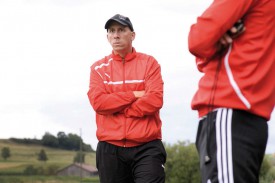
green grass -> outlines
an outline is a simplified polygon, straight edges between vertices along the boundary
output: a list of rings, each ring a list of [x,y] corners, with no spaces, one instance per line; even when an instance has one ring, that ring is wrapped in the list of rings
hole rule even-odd
[[[99,181],[98,177],[84,178],[81,181],[79,177],[66,177],[48,176],[0,176],[0,182],[3,183],[99,183]]]
[[[4,139],[0,139],[0,151],[4,147],[9,147],[11,155],[6,161],[0,155],[0,183],[46,183],[73,183],[80,182],[79,177],[71,178],[65,177],[61,177],[53,176],[55,177],[45,176],[23,176],[24,169],[30,165],[36,168],[39,167],[45,170],[49,169],[51,167],[56,167],[57,169],[61,169],[73,163],[73,159],[77,152],[45,147],[40,145],[30,145],[20,144]],[[85,154],[85,163],[90,165],[95,166],[95,152],[90,152]],[[48,158],[47,162],[42,162],[38,160],[38,153],[42,150],[40,149],[44,149]],[[96,177],[95,183],[99,179]],[[85,180],[83,178],[82,182]],[[65,181],[62,179],[66,179]],[[88,178],[88,182],[90,181]]]

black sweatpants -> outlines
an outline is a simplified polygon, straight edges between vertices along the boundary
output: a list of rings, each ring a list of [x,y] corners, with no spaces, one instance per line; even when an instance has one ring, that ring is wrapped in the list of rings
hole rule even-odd
[[[202,119],[199,124],[197,135],[196,144],[200,157],[200,164],[202,179],[202,183],[259,183],[259,174],[264,155],[268,137],[268,128],[267,121],[263,118],[244,111],[224,108],[221,108],[208,114],[207,117]]]
[[[161,140],[154,140],[143,145],[135,147],[121,147],[110,144],[106,142],[99,142],[97,146],[96,155],[96,162],[98,170],[101,183],[165,183],[165,178],[164,165],[166,161],[166,152],[163,145]]]

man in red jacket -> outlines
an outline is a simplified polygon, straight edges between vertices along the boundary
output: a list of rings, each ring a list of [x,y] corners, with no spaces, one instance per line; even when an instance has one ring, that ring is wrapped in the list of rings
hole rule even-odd
[[[113,50],[111,54],[94,63],[91,67],[90,82],[88,97],[93,108],[96,113],[97,134],[98,142],[96,153],[96,162],[99,173],[101,183],[160,183],[165,182],[165,177],[164,166],[166,159],[166,152],[161,140],[162,138],[161,128],[162,124],[159,113],[163,103],[163,83],[160,66],[154,57],[136,51],[132,46],[132,42],[135,38],[135,34],[132,23],[129,18],[122,15],[116,14],[107,21],[104,28],[107,29],[107,38]]]
[[[274,31],[275,23],[275,0],[215,0],[204,12],[191,27],[188,38],[189,50],[196,58],[198,70],[204,74],[200,80],[198,90],[194,96],[192,102],[192,109],[197,110],[201,119],[198,128],[196,143],[200,158],[200,163],[202,179],[202,183],[255,183],[259,182],[259,174],[261,165],[265,152],[266,145],[268,137],[268,128],[267,121],[269,120],[274,107],[275,99],[275,49]],[[238,20],[242,20],[246,30],[236,38],[227,32]],[[234,30],[240,26],[237,23]]]

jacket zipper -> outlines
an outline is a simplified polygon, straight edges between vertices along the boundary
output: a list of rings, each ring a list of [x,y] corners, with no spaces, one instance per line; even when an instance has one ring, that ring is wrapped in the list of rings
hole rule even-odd
[[[126,91],[125,86],[125,58],[122,58],[123,70],[123,90]],[[124,135],[125,139],[124,137],[124,143],[123,147],[126,147],[126,119],[124,122]]]

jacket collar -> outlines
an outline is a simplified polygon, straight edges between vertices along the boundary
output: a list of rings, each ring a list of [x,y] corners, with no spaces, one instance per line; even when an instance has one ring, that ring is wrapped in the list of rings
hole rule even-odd
[[[134,47],[132,48],[132,52],[127,54],[124,59],[125,63],[126,62],[133,60],[136,56],[136,51]],[[111,57],[114,59],[112,60],[123,61],[123,58],[119,55],[115,55],[113,51],[112,52]]]

